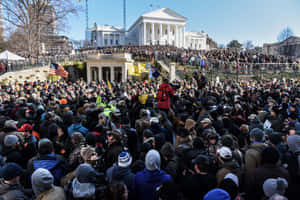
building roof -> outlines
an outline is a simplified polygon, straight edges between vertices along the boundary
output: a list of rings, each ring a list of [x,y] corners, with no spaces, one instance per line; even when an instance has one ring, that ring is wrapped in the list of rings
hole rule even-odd
[[[186,18],[179,14],[167,8],[161,8],[163,9],[159,9],[142,15],[142,17],[156,18],[161,19],[178,20],[183,21],[187,21],[187,18]]]
[[[123,27],[117,27],[110,25],[103,25],[105,26],[100,26],[94,27],[89,29],[89,31],[95,31],[97,27],[97,31],[103,31],[112,32],[116,31],[120,32],[124,31]]]

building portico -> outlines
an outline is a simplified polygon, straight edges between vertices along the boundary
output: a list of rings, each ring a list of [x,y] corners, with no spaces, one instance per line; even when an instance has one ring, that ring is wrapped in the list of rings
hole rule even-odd
[[[87,82],[95,81],[97,82],[102,80],[105,81],[110,81],[125,82],[127,81],[127,77],[128,65],[132,65],[133,63],[133,59],[132,61],[131,56],[132,55],[124,53],[126,54],[115,54],[111,55],[107,54],[92,55],[88,57],[86,61],[87,63]]]
[[[170,45],[178,47],[184,47],[184,40],[185,40],[184,36],[185,26],[187,19],[171,10],[166,8],[158,10],[142,15],[134,24],[128,31],[128,36],[134,38],[134,37],[138,38],[137,45]]]

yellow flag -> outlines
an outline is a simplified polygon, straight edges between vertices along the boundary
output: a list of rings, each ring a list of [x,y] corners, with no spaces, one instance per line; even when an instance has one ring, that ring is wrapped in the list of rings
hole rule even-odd
[[[144,105],[144,103],[145,105],[148,98],[148,94],[142,94],[144,95],[140,95],[138,98],[139,102]]]
[[[137,75],[135,73],[135,69],[133,65],[131,64],[132,65],[128,65],[128,75],[132,76]]]
[[[139,66],[138,65],[134,65],[135,73],[138,74],[139,74]]]
[[[139,73],[143,73],[148,72],[150,71],[146,69],[146,64],[140,63],[138,65],[139,69]]]
[[[109,80],[107,80],[108,87],[111,91],[112,88],[111,84]]]

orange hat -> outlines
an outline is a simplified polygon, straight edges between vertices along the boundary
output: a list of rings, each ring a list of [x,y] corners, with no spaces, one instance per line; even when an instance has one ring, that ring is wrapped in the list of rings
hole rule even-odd
[[[64,105],[67,104],[67,100],[65,99],[61,99],[60,104]]]

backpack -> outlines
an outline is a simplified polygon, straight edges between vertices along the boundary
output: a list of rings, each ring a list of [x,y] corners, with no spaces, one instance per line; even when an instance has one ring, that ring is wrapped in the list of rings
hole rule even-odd
[[[165,88],[162,88],[158,90],[157,98],[159,102],[160,101],[163,102],[168,100],[168,95],[165,91]]]

